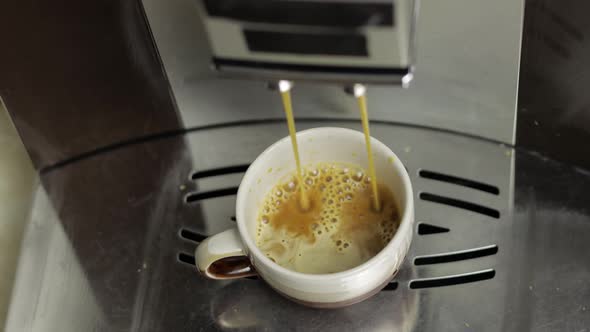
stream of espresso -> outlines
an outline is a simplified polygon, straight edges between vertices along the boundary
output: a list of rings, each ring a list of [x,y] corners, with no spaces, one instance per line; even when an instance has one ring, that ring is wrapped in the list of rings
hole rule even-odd
[[[371,182],[373,209],[378,212],[381,209],[379,195],[378,185],[371,145],[367,103],[366,93],[366,89],[362,84],[357,84],[353,87],[354,91],[354,95],[357,100],[360,113],[365,140],[368,163],[368,171]],[[296,164],[296,175],[298,183],[303,184],[303,176],[296,136],[296,132],[290,91],[293,83],[286,81],[280,81],[279,86],[284,110],[287,121],[289,133],[291,140],[294,157]],[[303,211],[308,210],[310,205],[309,198],[303,185],[298,186],[300,195],[300,206]]]
[[[305,189],[303,185],[303,177],[296,135],[296,131],[292,107],[291,96],[290,92],[291,88],[291,83],[287,81],[279,81],[279,89],[281,94],[283,106],[288,126],[289,133],[291,140],[295,162],[296,162],[296,174],[297,180],[300,185],[298,186],[300,195],[300,208],[304,211],[308,211],[310,203]]]
[[[354,94],[357,99],[358,104],[362,122],[362,125],[364,133],[366,146],[366,150],[368,159],[368,169],[369,175],[371,179],[371,187],[373,195],[373,209],[376,211],[380,211],[381,207],[380,204],[376,173],[375,168],[370,139],[370,135],[368,113],[366,95],[365,87],[357,84],[354,88],[355,90]]]
[[[354,95],[357,99],[364,133],[368,163],[367,170],[357,165],[328,161],[306,165],[302,168],[299,152],[290,91],[292,86],[290,81],[280,81],[279,86],[289,131],[296,168],[295,172],[279,182],[267,193],[258,213],[256,240],[257,246],[271,260],[288,269],[302,273],[317,274],[334,273],[347,270],[368,261],[384,248],[392,239],[399,225],[399,214],[393,194],[387,186],[378,183],[371,146],[365,86],[358,84],[354,86]]]

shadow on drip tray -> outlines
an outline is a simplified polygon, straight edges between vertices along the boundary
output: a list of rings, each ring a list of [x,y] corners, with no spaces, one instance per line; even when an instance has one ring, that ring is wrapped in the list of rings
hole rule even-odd
[[[228,285],[217,291],[210,301],[211,318],[219,329],[226,331],[241,330],[279,330],[289,326],[304,330],[322,330],[328,327],[332,330],[358,330],[412,331],[415,326],[418,309],[420,292],[408,289],[405,284],[394,291],[382,291],[366,301],[350,306],[338,309],[315,309],[306,307],[293,302],[281,296],[261,281],[239,280]]]

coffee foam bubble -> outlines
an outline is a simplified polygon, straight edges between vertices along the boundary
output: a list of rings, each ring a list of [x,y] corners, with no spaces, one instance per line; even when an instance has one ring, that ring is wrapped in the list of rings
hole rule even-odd
[[[335,163],[317,164],[305,169],[304,187],[310,199],[311,207],[306,211],[302,211],[299,205],[298,184],[293,175],[279,184],[268,193],[258,216],[257,245],[267,256],[280,265],[297,272],[317,274],[340,272],[358,266],[378,253],[393,237],[399,223],[399,218],[396,205],[390,190],[384,186],[379,186],[382,211],[374,211],[371,204],[372,194],[370,187],[370,180],[359,167]]]

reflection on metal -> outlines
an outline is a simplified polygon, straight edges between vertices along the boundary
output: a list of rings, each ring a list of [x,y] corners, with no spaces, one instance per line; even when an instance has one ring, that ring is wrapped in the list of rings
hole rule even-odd
[[[514,143],[514,134],[523,7],[523,0],[449,0],[445,1],[421,1],[416,30],[416,67],[410,87],[406,89],[388,86],[372,86],[368,91],[371,119],[416,124],[448,129],[480,136],[511,144]],[[219,78],[211,68],[211,53],[195,1],[173,0],[142,0],[144,10],[184,125],[190,127],[240,120],[282,118],[280,100],[266,89],[263,82]],[[293,95],[298,117],[357,118],[358,111],[340,86],[298,83]]]
[[[6,331],[62,331],[66,332],[89,331],[99,331],[105,329],[108,323],[90,286],[86,273],[79,264],[77,254],[73,249],[64,231],[59,219],[44,189],[40,187],[35,196],[35,207],[24,239],[18,273],[12,296],[11,304],[6,324]]]
[[[561,331],[570,327],[581,329],[590,324],[587,314],[590,272],[585,253],[590,251],[590,212],[579,198],[589,196],[590,178],[531,156],[516,155],[520,183],[514,188],[514,151],[502,145],[446,133],[377,123],[372,128],[374,136],[392,148],[408,168],[415,190],[417,222],[439,227],[449,231],[418,235],[419,225],[408,257],[391,287],[365,302],[339,310],[319,311],[300,306],[281,297],[259,280],[213,281],[202,278],[191,264],[190,255],[179,261],[179,254],[190,254],[202,237],[233,227],[235,195],[221,196],[187,203],[184,199],[189,193],[209,192],[238,185],[244,168],[234,169],[234,165],[247,165],[270,144],[286,135],[284,124],[270,122],[213,128],[124,147],[45,173],[43,179],[49,198],[37,199],[27,239],[36,253],[22,256],[18,278],[19,300],[28,305],[13,305],[10,323],[17,327],[40,326],[50,319],[56,330],[67,330],[71,320],[60,319],[60,312],[53,310],[27,310],[36,304],[38,308],[65,308],[64,312],[81,317],[81,330],[88,330],[89,322],[110,331],[246,330],[251,329],[284,330],[293,326],[303,330],[346,330],[455,331],[468,328],[479,331],[520,331],[537,330],[545,323]],[[417,199],[421,191],[489,207],[499,212],[499,219],[467,210]],[[499,195],[458,184],[419,177],[420,169],[479,182],[498,187]],[[74,266],[73,271],[57,280],[50,277],[52,271],[45,268],[57,253],[65,266]],[[356,121],[315,122],[302,120],[298,125],[303,129],[320,126],[361,128]],[[434,259],[423,264],[414,264],[414,257]],[[53,225],[53,233],[40,225]],[[563,180],[554,188],[556,175]],[[190,174],[206,174],[191,180]],[[54,287],[65,281],[69,287]]]
[[[392,148],[407,166],[413,179],[417,196],[426,189],[447,196],[462,199],[473,204],[489,206],[498,212],[499,221],[506,225],[510,204],[508,199],[512,190],[512,158],[505,148],[487,143],[465,140],[464,145],[449,144],[434,138],[447,135],[382,125],[373,125],[374,135]],[[425,201],[418,201],[416,211],[417,220],[431,222],[443,226],[449,226],[447,218],[440,218],[448,208],[455,225],[450,233],[428,238],[415,240],[409,259],[396,280],[401,285],[393,294],[405,293],[407,297],[417,291],[409,289],[409,282],[421,289],[428,278],[436,279],[433,284],[440,286],[483,281],[495,277],[495,271],[488,269],[495,266],[497,248],[492,252],[469,254],[472,249],[486,245],[486,234],[502,226],[496,224],[496,216],[479,215],[469,210],[458,210],[454,207],[439,206]],[[196,152],[207,150],[207,141],[198,138],[187,140],[195,156],[201,157],[193,160],[195,170],[193,174],[202,174],[196,179],[188,180],[185,186],[194,185],[195,190],[189,190],[186,197],[199,197],[204,199],[187,202],[187,208],[198,210],[202,216],[199,227],[190,221],[181,226],[193,234],[192,238],[201,238],[232,226],[230,210],[235,201],[235,192],[225,192],[224,188],[237,186],[247,167],[232,166],[250,163],[264,147],[285,134],[281,125],[264,125],[259,127],[236,127],[207,133],[208,140],[217,142],[210,155]],[[428,273],[414,272],[412,255],[432,254],[432,250],[444,253],[448,251],[461,253],[462,257],[454,257],[442,268],[428,266]],[[463,182],[452,181],[440,182],[418,177],[418,169],[431,169],[452,178],[461,177]],[[238,156],[231,137],[255,138],[257,142],[241,146]],[[356,123],[346,122],[333,122],[325,125],[350,126],[355,127]],[[494,185],[483,186],[496,188],[493,194],[481,189],[483,183]],[[214,149],[221,151],[235,150],[223,155],[215,154]],[[299,125],[304,129],[314,125],[308,122]],[[225,195],[213,196],[208,194],[223,191]],[[228,317],[223,316],[221,324],[225,326]],[[468,184],[478,183],[475,187],[465,186],[466,180]],[[266,133],[273,137],[264,138],[260,133]],[[469,153],[467,165],[464,153]],[[438,159],[431,159],[434,154]],[[381,304],[389,302],[381,300]]]

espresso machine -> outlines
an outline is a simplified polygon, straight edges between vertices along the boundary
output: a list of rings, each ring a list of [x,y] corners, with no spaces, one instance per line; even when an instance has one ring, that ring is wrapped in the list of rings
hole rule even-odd
[[[68,2],[68,6],[7,1],[4,22],[14,33],[4,36],[11,51],[0,55],[0,94],[39,174],[6,321],[6,331],[275,331],[582,331],[590,326],[590,208],[590,159],[582,157],[589,134],[584,90],[572,84],[570,66],[578,68],[576,79],[582,81],[590,66],[584,52],[586,27],[581,2],[558,5],[535,0],[371,0],[151,0],[111,1]],[[196,273],[194,251],[200,241],[235,225],[235,197],[242,175],[257,155],[288,132],[275,84],[280,80],[293,80],[293,105],[298,130],[329,125],[362,130],[355,101],[345,88],[355,83],[366,84],[372,135],[390,147],[408,168],[414,190],[416,225],[412,246],[401,270],[386,288],[367,301],[337,310],[309,309],[282,298],[256,277],[230,281],[211,281]]]
[[[318,80],[336,83],[351,82],[374,82],[407,85],[411,79],[416,7],[414,1],[381,1],[367,3],[360,1],[270,1],[249,2],[241,1],[205,1],[196,3],[210,46],[213,66],[219,73],[230,76],[240,76],[252,79],[271,79]]]

